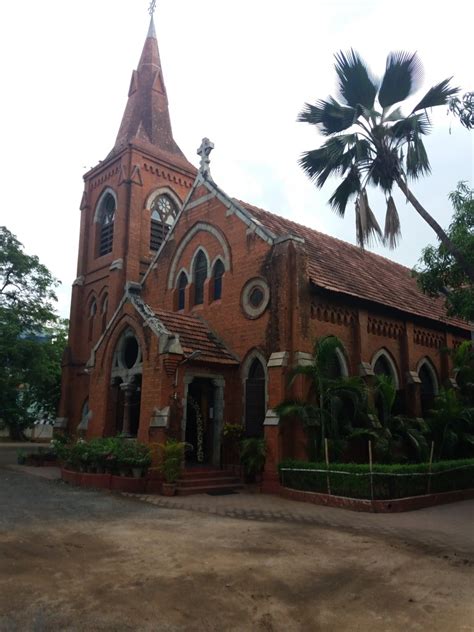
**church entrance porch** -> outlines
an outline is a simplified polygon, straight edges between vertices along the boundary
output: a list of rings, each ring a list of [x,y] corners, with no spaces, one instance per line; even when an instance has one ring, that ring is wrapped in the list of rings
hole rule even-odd
[[[223,420],[223,398],[224,380],[219,378],[186,375],[185,380],[185,413],[183,421],[183,439],[186,443],[186,468],[204,468],[208,466],[220,467],[221,435]]]

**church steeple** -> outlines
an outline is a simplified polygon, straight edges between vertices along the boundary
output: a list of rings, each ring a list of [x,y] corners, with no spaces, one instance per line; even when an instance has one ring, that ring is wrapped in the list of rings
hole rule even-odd
[[[169,112],[167,95],[164,82],[153,16],[151,15],[150,25],[141,56],[137,69],[133,71],[128,96],[128,100],[114,147],[109,156],[116,154],[130,144],[140,147],[149,151],[163,153],[186,160],[173,138]]]

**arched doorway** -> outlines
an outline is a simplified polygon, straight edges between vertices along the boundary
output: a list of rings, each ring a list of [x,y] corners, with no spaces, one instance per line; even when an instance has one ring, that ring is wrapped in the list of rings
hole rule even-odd
[[[114,354],[111,375],[111,414],[113,418],[110,427],[115,434],[123,434],[130,437],[137,437],[140,417],[142,370],[142,354],[139,342],[132,329],[128,328],[124,332],[119,340]]]
[[[245,433],[247,438],[262,438],[264,435],[264,423],[266,412],[266,377],[265,370],[262,363],[259,358],[254,358],[251,362],[245,383]]]

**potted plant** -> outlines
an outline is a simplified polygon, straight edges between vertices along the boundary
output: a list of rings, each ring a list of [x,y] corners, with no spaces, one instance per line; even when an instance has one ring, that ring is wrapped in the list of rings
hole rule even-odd
[[[179,442],[173,439],[168,439],[165,444],[160,444],[162,455],[160,469],[164,476],[166,482],[162,486],[164,495],[169,496],[174,496],[176,489],[176,482],[181,472],[185,445],[183,442]]]
[[[266,457],[266,444],[264,438],[249,438],[243,440],[241,443],[241,456],[240,454],[241,463],[244,469],[246,483],[254,483],[263,470]]]
[[[222,464],[227,468],[235,469],[237,474],[239,469],[239,450],[240,442],[242,439],[244,430],[242,424],[229,423],[225,423],[222,430]]]

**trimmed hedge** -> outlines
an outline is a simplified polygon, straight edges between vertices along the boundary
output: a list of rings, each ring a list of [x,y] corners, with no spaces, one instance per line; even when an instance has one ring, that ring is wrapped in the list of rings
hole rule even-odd
[[[386,500],[474,488],[474,459],[451,461],[441,461],[432,464],[432,474],[429,476],[429,464],[409,464],[373,465],[373,500]],[[293,460],[286,460],[279,464],[280,480],[282,486],[298,490],[322,493],[328,493],[328,478],[332,495],[342,496],[350,498],[372,499],[370,469],[369,464],[344,464],[332,463],[328,474],[326,463],[315,463]]]

